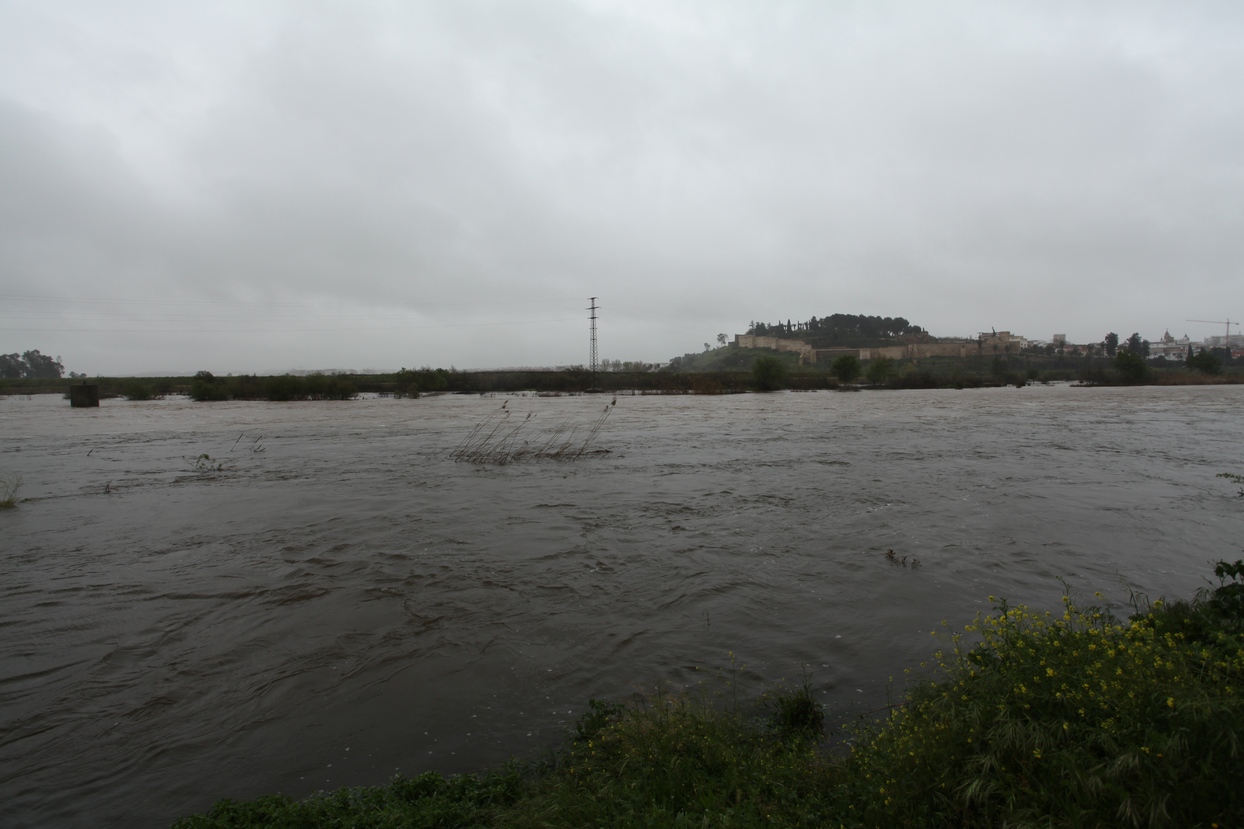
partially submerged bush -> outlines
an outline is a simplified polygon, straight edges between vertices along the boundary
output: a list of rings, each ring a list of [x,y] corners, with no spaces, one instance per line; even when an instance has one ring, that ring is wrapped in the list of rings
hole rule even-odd
[[[805,673],[802,685],[793,692],[779,693],[773,701],[772,723],[777,733],[785,739],[800,738],[822,739],[825,715],[824,708],[813,696],[810,679]]]
[[[147,401],[153,399],[154,395],[150,386],[146,383],[137,379],[124,381],[120,388],[120,392],[127,400],[134,401]]]
[[[16,504],[16,495],[22,484],[23,480],[20,475],[12,474],[0,474],[0,509],[8,509],[13,508]]]
[[[1218,473],[1217,477],[1227,479],[1233,483],[1241,486],[1237,493],[1242,497],[1244,497],[1244,475],[1241,475],[1233,473]]]
[[[229,387],[225,378],[218,378],[208,371],[198,371],[192,380],[190,394],[195,401],[201,402],[229,400],[231,396]]]
[[[788,370],[786,364],[779,357],[770,355],[763,355],[756,358],[752,364],[752,378],[755,388],[760,391],[774,391],[784,388],[788,379]]]

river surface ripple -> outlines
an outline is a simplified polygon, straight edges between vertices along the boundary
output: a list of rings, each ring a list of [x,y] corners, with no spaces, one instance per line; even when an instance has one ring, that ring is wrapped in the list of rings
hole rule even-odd
[[[655,686],[722,689],[733,674],[744,697],[809,672],[833,719],[885,703],[888,679],[928,658],[943,619],[959,630],[995,596],[1054,609],[1067,584],[1126,613],[1129,591],[1185,597],[1204,584],[1213,559],[1240,557],[1244,505],[1218,471],[1244,472],[1244,387],[1089,389],[1055,386],[992,390],[619,398],[595,445],[610,452],[566,461],[481,466],[453,462],[451,451],[504,398],[465,396],[286,404],[105,401],[99,410],[72,410],[59,396],[0,397],[0,472],[23,476],[18,508],[0,511],[0,826],[164,826],[217,800],[383,782],[395,772],[474,770],[556,745],[591,696],[619,699]],[[512,420],[533,414],[522,434],[547,436],[562,424],[590,426],[608,398],[511,398]],[[225,466],[200,472],[191,463],[204,452]],[[887,561],[888,549],[921,563],[915,568]]]

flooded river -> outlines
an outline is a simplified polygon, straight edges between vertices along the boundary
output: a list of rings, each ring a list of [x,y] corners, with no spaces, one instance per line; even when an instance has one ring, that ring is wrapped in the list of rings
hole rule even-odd
[[[960,629],[996,595],[1044,608],[1056,607],[1064,590],[1101,591],[1124,613],[1130,591],[1184,597],[1205,583],[1211,561],[1243,554],[1244,502],[1216,472],[1244,472],[1244,387],[1087,389],[1055,386],[1020,389],[618,398],[593,446],[610,451],[574,460],[485,465],[454,462],[451,451],[507,398],[462,396],[292,404],[105,401],[99,410],[73,410],[59,396],[0,397],[0,473],[23,478],[17,508],[0,511],[0,822],[1,826],[164,826],[219,799],[383,782],[396,772],[472,770],[554,746],[591,697],[618,699],[656,687],[720,689],[734,675],[742,699],[807,671],[832,720],[884,704],[888,679],[927,657],[942,619]],[[539,441],[565,424],[587,429],[610,401],[606,397],[510,398],[511,423],[531,415],[519,436]]]

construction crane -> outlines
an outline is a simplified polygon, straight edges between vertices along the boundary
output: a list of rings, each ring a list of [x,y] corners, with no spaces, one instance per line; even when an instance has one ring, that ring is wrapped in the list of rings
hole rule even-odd
[[[1228,319],[1223,321],[1195,320],[1190,319],[1185,321],[1188,321],[1216,324],[1224,324],[1226,327],[1226,337],[1223,342],[1224,346],[1230,348],[1230,328],[1233,324],[1240,328],[1241,323],[1237,321],[1234,322]]]

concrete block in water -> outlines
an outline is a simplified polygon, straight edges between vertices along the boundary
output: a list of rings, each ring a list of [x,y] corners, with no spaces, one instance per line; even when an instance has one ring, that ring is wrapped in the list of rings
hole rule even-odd
[[[69,386],[71,407],[78,408],[99,407],[99,389],[98,385],[81,384]]]

